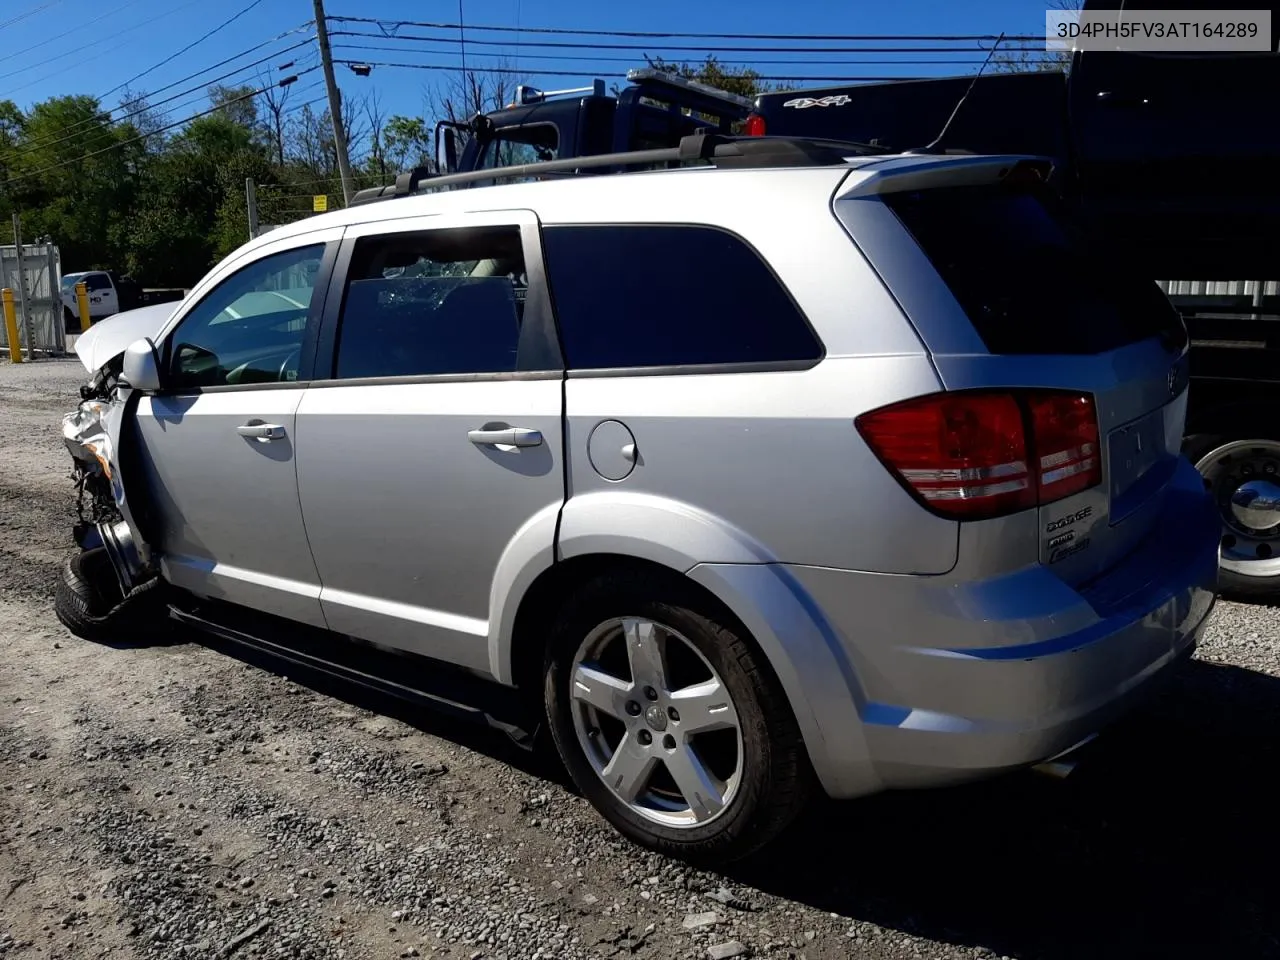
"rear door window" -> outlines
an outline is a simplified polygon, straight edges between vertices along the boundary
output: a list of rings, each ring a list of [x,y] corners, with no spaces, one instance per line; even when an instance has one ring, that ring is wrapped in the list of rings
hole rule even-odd
[[[921,247],[957,299],[989,351],[994,354],[1096,354],[1156,336],[1165,338],[1173,349],[1186,343],[1183,322],[1155,283],[1127,270],[1122,256],[1108,256],[1095,243],[1086,241],[1058,211],[1054,211],[1033,192],[1001,185],[936,188],[885,194],[883,199]]]

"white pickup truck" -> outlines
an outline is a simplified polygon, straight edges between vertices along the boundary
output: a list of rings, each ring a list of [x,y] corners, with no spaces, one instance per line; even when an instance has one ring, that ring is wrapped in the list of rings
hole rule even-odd
[[[69,334],[80,330],[80,318],[75,289],[77,283],[84,282],[87,290],[91,323],[120,312],[151,304],[181,300],[186,292],[181,289],[144,290],[131,278],[118,276],[113,270],[71,272],[62,276],[60,292],[66,329]]]

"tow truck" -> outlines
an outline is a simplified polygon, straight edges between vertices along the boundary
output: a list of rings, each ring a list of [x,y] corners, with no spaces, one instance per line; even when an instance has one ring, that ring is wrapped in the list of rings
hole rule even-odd
[[[699,132],[731,133],[751,112],[755,101],[653,67],[629,70],[627,87],[610,96],[603,79],[595,79],[590,86],[545,92],[529,85],[518,86],[514,101],[503,109],[477,115],[468,122],[441,120],[435,127],[436,157],[440,158],[443,139],[444,172],[452,174],[567,158],[677,147],[683,137]],[[592,173],[609,172],[593,167]]]

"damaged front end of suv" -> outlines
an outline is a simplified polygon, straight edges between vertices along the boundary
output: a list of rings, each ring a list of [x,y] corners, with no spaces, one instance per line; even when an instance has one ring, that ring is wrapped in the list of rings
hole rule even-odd
[[[130,405],[119,394],[119,357],[98,372],[81,389],[82,401],[76,410],[63,418],[63,439],[73,459],[72,477],[77,494],[77,521],[73,530],[74,539],[83,551],[105,547],[124,593],[153,576],[147,545],[137,537],[128,508],[118,454],[124,417]]]
[[[56,593],[58,618],[76,634],[101,633],[107,624],[120,622],[128,608],[133,608],[140,597],[153,594],[161,582],[155,557],[142,536],[128,501],[122,464],[129,463],[127,445],[134,440],[129,421],[137,402],[123,372],[127,350],[135,341],[155,335],[174,310],[175,303],[161,304],[119,314],[92,327],[76,341],[76,354],[92,376],[80,389],[81,403],[62,419],[63,440],[73,460],[72,476],[77,494],[77,521],[72,532],[80,551],[65,563]]]

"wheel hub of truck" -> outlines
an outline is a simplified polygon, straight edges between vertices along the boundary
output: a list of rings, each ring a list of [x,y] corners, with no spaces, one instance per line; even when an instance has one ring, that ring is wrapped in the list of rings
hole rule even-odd
[[[1227,443],[1209,452],[1197,464],[1208,488],[1214,495],[1223,520],[1221,563],[1223,569],[1245,576],[1268,577],[1280,575],[1280,443],[1266,440],[1248,440]]]

